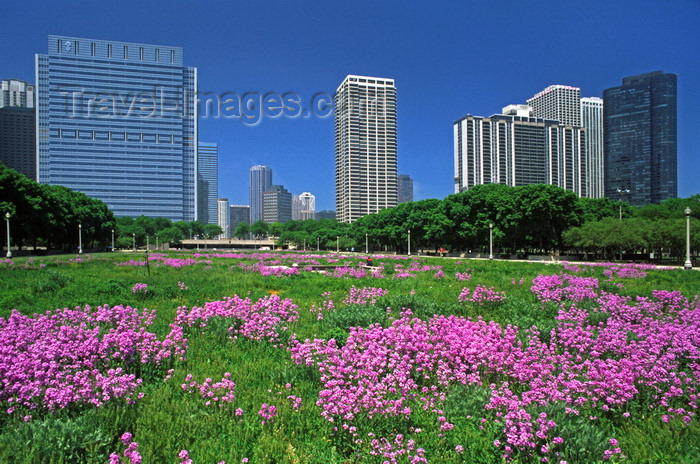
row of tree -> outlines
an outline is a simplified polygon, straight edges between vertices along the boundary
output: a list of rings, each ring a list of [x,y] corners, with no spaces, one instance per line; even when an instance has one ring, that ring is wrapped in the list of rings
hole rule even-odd
[[[33,181],[0,163],[0,210],[4,219],[9,212],[11,225],[11,238],[14,246],[21,248],[26,245],[36,246],[40,244],[48,248],[76,250],[81,240],[84,248],[93,248],[107,243],[116,224],[114,215],[102,201],[91,198],[83,193],[74,191],[62,186],[42,184]],[[6,228],[2,228],[3,244],[7,243]]]

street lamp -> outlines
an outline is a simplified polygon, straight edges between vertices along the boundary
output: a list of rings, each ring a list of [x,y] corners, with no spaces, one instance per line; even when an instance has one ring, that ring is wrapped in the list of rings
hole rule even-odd
[[[409,228],[408,233],[408,254],[410,257],[411,253],[411,231]]]
[[[493,254],[493,231],[494,225],[493,223],[489,223],[489,232],[490,246],[489,251],[490,249],[489,255],[489,259],[492,260],[494,259]]]
[[[366,244],[365,249],[365,253],[368,254],[368,235],[366,232],[365,236],[366,240],[365,239],[365,243],[366,241],[365,246]]]
[[[112,245],[111,247],[111,251],[114,252],[114,229],[112,229],[111,232],[111,241]]]
[[[79,224],[79,254],[82,254],[83,250],[82,249],[82,224]]]
[[[150,250],[149,249],[149,237],[147,234],[147,244],[146,251]]]
[[[618,192],[620,196],[619,205],[619,216],[620,222],[622,219],[622,198],[623,194],[627,194],[630,193],[630,189],[624,189],[618,188],[617,191]]]
[[[199,252],[200,248],[199,250],[199,235],[195,235],[195,238],[197,246],[197,251]]]
[[[337,241],[336,252],[339,253],[339,236],[337,236]]]
[[[686,239],[686,260],[684,264],[684,270],[692,270],[692,263],[690,259],[690,218],[691,210],[688,206],[685,210],[686,218],[686,229],[687,234]]]
[[[135,238],[135,233],[132,233],[133,250],[134,252],[136,251]]]
[[[12,255],[12,254],[10,250],[11,243],[10,236],[10,219],[11,215],[8,211],[5,215],[5,219],[7,224],[7,250],[6,257],[11,259]]]

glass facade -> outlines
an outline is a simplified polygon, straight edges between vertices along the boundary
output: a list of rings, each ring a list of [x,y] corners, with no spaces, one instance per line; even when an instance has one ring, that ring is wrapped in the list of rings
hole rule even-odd
[[[605,196],[614,199],[620,199],[618,189],[630,191],[623,197],[636,207],[677,197],[677,75],[658,71],[650,73],[624,78],[622,86],[606,89],[603,96],[604,142]]]
[[[249,190],[250,212],[250,223],[251,225],[258,221],[263,220],[263,193],[269,190],[272,185],[272,170],[270,167],[261,165],[255,165],[250,170],[250,183]]]
[[[37,172],[39,182],[65,186],[104,201],[117,216],[148,216],[190,221],[197,217],[197,122],[194,102],[197,85],[197,68],[182,67],[182,48],[175,47],[86,39],[51,35],[48,41],[48,55],[36,55],[36,77],[38,98],[37,125]]]
[[[198,193],[198,220],[204,224],[217,224],[218,178],[218,147],[217,143],[198,142],[198,156],[197,160],[198,172],[197,178],[198,182],[197,195]]]

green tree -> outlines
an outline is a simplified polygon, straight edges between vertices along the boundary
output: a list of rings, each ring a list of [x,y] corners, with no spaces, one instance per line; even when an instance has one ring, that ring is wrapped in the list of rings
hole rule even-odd
[[[204,234],[207,239],[214,239],[219,236],[223,233],[223,229],[218,225],[216,224],[208,224],[204,226]]]
[[[269,224],[261,220],[259,220],[252,224],[251,229],[251,233],[256,237],[260,237],[267,236],[268,232]]]
[[[248,223],[242,222],[237,227],[234,233],[235,237],[239,238],[240,239],[246,238],[249,236],[250,232],[250,227]]]

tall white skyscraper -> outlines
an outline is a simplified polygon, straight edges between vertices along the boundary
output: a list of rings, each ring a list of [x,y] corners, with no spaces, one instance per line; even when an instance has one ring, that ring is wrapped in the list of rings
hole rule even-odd
[[[563,125],[581,127],[580,92],[580,88],[564,85],[551,85],[531,98],[527,100],[527,104],[533,108],[533,116],[546,119],[557,120]]]
[[[393,79],[349,75],[339,86],[334,97],[335,109],[336,209],[336,217],[339,222],[351,223],[358,218],[397,205],[397,148],[396,117],[396,89]]]
[[[581,98],[581,123],[586,131],[586,147],[588,167],[588,174],[587,178],[588,184],[588,197],[593,198],[604,198],[604,157],[603,134],[603,99],[596,97]]]
[[[215,143],[203,142],[198,142],[197,171],[197,182],[198,220],[204,224],[215,224],[217,220],[218,178],[218,145]]]
[[[315,219],[315,196],[308,192],[305,192],[299,195],[294,195],[292,201],[292,219],[297,220]]]
[[[221,198],[217,200],[218,212],[218,224],[222,231],[220,238],[231,238],[230,223],[230,206],[227,198]]]
[[[250,210],[250,223],[251,225],[258,221],[263,220],[263,193],[269,190],[272,185],[272,170],[270,167],[261,165],[255,165],[250,170],[250,188],[249,192]]]

